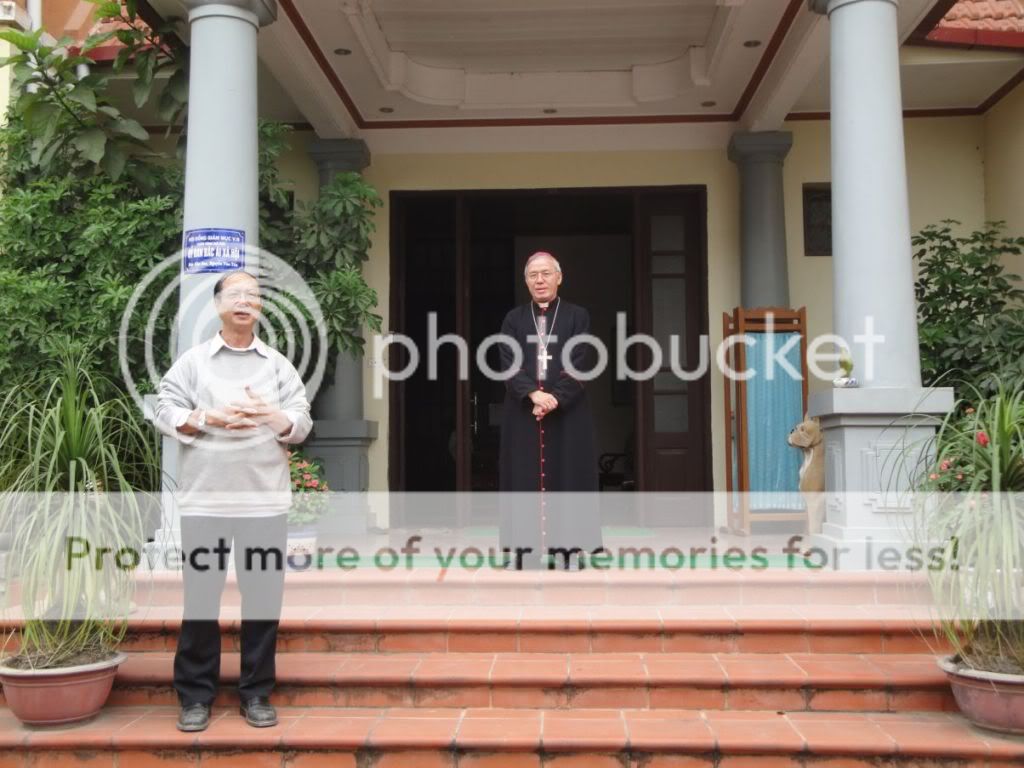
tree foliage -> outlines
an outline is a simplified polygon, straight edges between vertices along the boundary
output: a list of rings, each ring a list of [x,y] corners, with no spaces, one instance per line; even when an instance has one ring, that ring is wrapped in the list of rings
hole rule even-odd
[[[177,151],[157,152],[147,131],[112,102],[111,74],[133,71],[132,99],[136,108],[155,98],[170,130],[177,119],[187,128],[187,58],[179,41],[166,29],[152,29],[138,18],[133,2],[97,2],[97,19],[116,24],[116,29],[89,38],[77,49],[69,39],[48,46],[39,33],[0,32],[0,37],[13,44],[16,53],[3,62],[14,70],[14,94],[5,127],[0,128],[0,322],[7,332],[0,336],[0,379],[41,368],[69,338],[101,381],[123,382],[117,352],[121,319],[132,293],[154,267],[181,248],[184,171]],[[363,327],[380,328],[375,296],[359,270],[368,254],[378,196],[358,174],[340,174],[323,189],[320,200],[293,207],[288,186],[281,178],[276,164],[288,145],[288,126],[261,122],[259,163],[261,244],[292,265],[307,280],[321,304],[329,343],[328,372],[338,351],[361,351]],[[129,330],[129,362],[137,383],[143,383],[147,348],[161,370],[169,364],[169,342],[176,303],[172,298],[155,321],[153,337],[145,338],[146,313],[136,313]],[[114,37],[124,46],[109,69],[80,77],[79,64],[92,63],[84,54]],[[151,307],[174,274],[172,270],[150,285],[139,306]]]
[[[1001,382],[1011,390],[1024,384],[1024,291],[1019,286],[1019,277],[1006,271],[1002,257],[1024,253],[1024,237],[1004,237],[1002,223],[991,223],[965,236],[954,236],[953,229],[959,222],[948,220],[925,228],[912,239],[920,271],[915,286],[918,310],[918,327],[923,381],[926,386],[955,383],[965,390],[987,395],[997,391]]]

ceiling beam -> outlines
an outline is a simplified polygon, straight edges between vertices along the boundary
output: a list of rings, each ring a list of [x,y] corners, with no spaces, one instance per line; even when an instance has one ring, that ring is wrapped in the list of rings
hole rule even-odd
[[[740,119],[739,131],[766,131],[779,129],[816,74],[828,64],[829,30],[827,17],[803,8],[796,17],[767,74]],[[900,40],[905,41],[929,13],[938,0],[902,0],[899,7]]]
[[[262,29],[258,41],[259,57],[286,91],[292,101],[313,127],[318,137],[325,139],[348,138],[356,135],[357,128],[349,111],[336,91],[335,84],[331,83],[311,53],[302,36],[285,13],[280,13],[276,22]]]

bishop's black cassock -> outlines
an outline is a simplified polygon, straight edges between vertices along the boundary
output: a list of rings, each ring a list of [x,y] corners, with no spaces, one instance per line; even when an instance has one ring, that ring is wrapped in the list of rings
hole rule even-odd
[[[501,434],[499,488],[502,493],[500,545],[516,558],[515,550],[530,550],[520,559],[526,564],[547,553],[554,554],[555,565],[564,564],[566,551],[578,549],[589,553],[601,547],[600,519],[595,496],[566,496],[564,492],[597,493],[598,479],[593,422],[584,383],[566,372],[561,352],[572,337],[589,333],[589,316],[586,310],[556,297],[546,309],[533,302],[512,309],[504,319],[501,333],[516,340],[522,353],[522,365],[507,382]],[[585,373],[593,368],[595,353],[591,344],[577,343],[570,354],[572,368]],[[529,394],[539,389],[553,394],[559,406],[537,421]],[[500,348],[502,371],[509,372],[515,361],[507,343]]]

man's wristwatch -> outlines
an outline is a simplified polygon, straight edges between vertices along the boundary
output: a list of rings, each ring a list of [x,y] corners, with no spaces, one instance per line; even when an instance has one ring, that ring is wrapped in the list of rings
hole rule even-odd
[[[202,431],[205,427],[207,418],[207,411],[204,409],[200,410],[198,418],[198,429]]]

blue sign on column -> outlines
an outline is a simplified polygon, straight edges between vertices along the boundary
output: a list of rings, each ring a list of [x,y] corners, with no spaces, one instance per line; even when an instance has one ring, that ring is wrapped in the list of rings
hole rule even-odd
[[[184,243],[184,271],[188,274],[225,272],[243,270],[245,265],[245,234],[244,230],[214,228],[189,230],[185,232]]]

